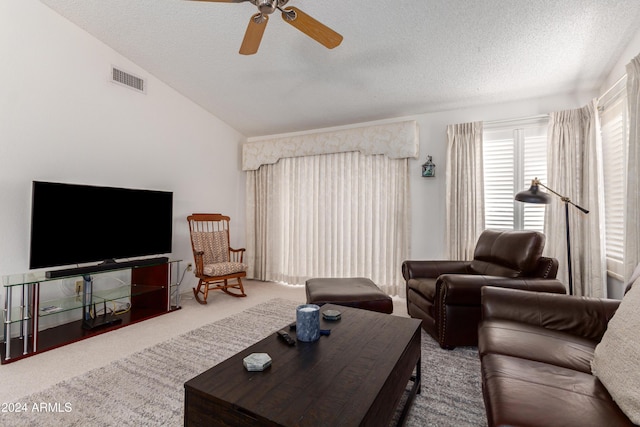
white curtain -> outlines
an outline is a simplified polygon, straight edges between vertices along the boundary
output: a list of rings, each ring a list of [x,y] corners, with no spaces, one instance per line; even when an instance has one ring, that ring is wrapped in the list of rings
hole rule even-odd
[[[582,108],[552,113],[550,117],[548,137],[548,183],[543,183],[556,192],[567,197],[573,202],[590,211],[586,214],[569,204],[569,217],[571,252],[571,258],[574,294],[583,296],[606,297],[606,269],[604,253],[604,213],[600,127],[597,111],[597,100]],[[552,201],[547,207],[545,221],[546,246],[545,253],[559,260],[558,279],[568,285],[568,272],[566,234],[565,205],[559,197],[551,195]]]
[[[364,155],[360,151],[288,158],[283,158],[274,164],[263,164],[259,169],[247,171],[247,251],[251,277],[263,280],[300,284],[313,277],[368,277],[390,295],[404,294],[404,283],[401,273],[401,263],[408,257],[409,227],[409,198],[408,159],[391,159],[384,155]]]
[[[484,228],[484,188],[482,148],[482,139],[483,127],[482,122],[448,125],[447,130],[446,194],[446,233],[447,255],[449,259],[460,260],[468,260],[472,259],[477,240]]]
[[[629,138],[627,152],[627,172],[626,197],[624,255],[624,275],[625,283],[629,282],[636,266],[640,264],[640,184],[639,180],[640,174],[640,55],[634,58],[626,67],[627,75],[627,95],[629,114]]]

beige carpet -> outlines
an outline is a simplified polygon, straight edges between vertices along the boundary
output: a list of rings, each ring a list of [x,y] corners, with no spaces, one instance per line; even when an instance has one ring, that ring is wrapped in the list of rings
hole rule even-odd
[[[0,426],[179,426],[183,424],[184,382],[278,329],[293,320],[297,301],[274,299],[194,330],[73,378],[61,382],[13,403],[23,404],[24,412],[0,413]],[[475,348],[464,348],[449,352],[441,349],[423,332],[423,379],[422,394],[417,396],[407,421],[408,426],[446,425],[471,426],[486,424],[480,386],[479,362]]]

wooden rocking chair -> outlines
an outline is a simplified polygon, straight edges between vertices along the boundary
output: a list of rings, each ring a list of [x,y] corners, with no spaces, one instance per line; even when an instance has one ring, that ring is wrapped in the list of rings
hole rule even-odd
[[[197,301],[202,304],[206,304],[209,290],[220,290],[234,297],[246,297],[243,287],[241,278],[246,276],[247,265],[243,263],[244,248],[238,249],[231,248],[229,244],[229,225],[230,217],[218,214],[195,213],[186,218],[189,224],[191,240],[195,263],[195,275],[199,280],[197,288],[192,288]],[[236,279],[238,283],[229,283],[229,280]],[[233,292],[229,289],[236,289],[240,291]],[[199,298],[201,293],[204,299]]]

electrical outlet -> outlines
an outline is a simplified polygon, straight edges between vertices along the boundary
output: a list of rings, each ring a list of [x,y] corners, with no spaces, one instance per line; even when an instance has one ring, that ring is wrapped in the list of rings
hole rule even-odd
[[[188,263],[187,266],[186,270],[189,271],[193,270],[192,269],[192,263]]]
[[[76,295],[77,296],[82,292],[83,282],[84,281],[76,281],[75,285],[75,289]]]

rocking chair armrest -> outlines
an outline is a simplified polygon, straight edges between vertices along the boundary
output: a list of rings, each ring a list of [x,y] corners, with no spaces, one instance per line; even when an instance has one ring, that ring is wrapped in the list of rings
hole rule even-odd
[[[230,252],[230,257],[234,262],[238,262],[242,263],[243,261],[243,256],[246,249],[244,248],[237,249],[231,248],[229,248]]]

